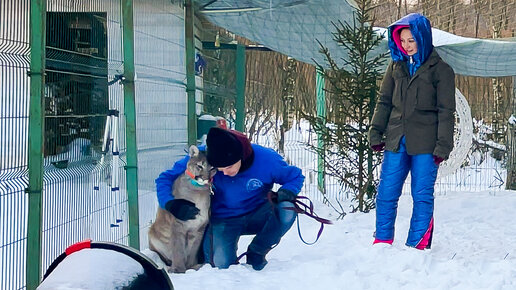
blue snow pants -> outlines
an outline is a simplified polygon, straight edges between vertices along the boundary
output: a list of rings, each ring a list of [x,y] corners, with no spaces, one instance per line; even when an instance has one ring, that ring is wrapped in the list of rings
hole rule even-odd
[[[293,206],[291,202],[285,201],[275,205],[267,202],[253,212],[239,217],[220,219],[212,218],[205,233],[203,244],[203,248],[205,261],[213,266],[220,268],[227,268],[231,265],[236,263],[237,258],[236,254],[239,238],[243,235],[256,235],[248,247],[248,251],[265,256],[280,240],[283,235],[290,229],[296,218],[296,212],[284,208]]]
[[[434,162],[432,154],[428,154],[408,155],[406,151],[405,137],[401,138],[399,152],[385,151],[380,175],[380,179],[376,201],[376,227],[375,238],[381,240],[394,240],[394,228],[397,211],[398,201],[402,191],[402,188],[409,171],[411,174],[411,193],[413,201],[413,208],[408,237],[406,243],[407,246],[416,247],[423,237],[429,228],[430,223],[433,217],[434,201],[434,187],[437,175],[438,167]]]

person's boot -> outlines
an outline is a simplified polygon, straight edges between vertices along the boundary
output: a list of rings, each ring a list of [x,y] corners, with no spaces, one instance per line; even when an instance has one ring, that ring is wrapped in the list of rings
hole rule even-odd
[[[376,244],[383,243],[387,244],[392,245],[393,241],[392,239],[388,240],[382,240],[375,238],[374,242],[373,240],[373,245]]]
[[[263,269],[266,265],[268,263],[266,259],[265,260],[265,255],[258,254],[251,251],[248,251],[246,255],[247,263],[248,264],[250,264],[253,268],[254,270],[259,271]]]

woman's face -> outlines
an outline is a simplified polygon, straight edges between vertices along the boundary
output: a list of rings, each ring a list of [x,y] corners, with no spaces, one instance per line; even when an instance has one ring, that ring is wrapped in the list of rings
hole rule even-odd
[[[233,177],[238,173],[241,167],[241,165],[242,163],[240,159],[239,161],[232,165],[225,167],[217,168],[217,170],[223,172],[223,174],[228,176]]]
[[[401,30],[400,37],[401,44],[403,48],[407,53],[410,57],[411,56],[418,52],[417,44],[412,35],[410,29],[406,28]]]

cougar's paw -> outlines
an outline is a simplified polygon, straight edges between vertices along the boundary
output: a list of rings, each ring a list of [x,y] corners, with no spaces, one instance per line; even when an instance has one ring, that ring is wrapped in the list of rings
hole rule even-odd
[[[204,264],[197,264],[191,267],[193,268],[190,269],[196,270],[196,271],[200,269],[203,265]]]
[[[168,267],[167,266],[167,271],[170,273],[184,273],[186,272],[186,268],[184,267],[176,267],[173,265]]]

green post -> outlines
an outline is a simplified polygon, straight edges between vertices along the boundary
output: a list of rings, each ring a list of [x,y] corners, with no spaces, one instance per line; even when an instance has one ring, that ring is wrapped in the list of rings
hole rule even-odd
[[[26,275],[26,288],[30,290],[36,289],[39,284],[42,271],[41,255],[42,251],[42,202],[43,180],[43,166],[44,106],[45,61],[46,11],[46,0],[31,0],[30,5],[30,47],[31,51],[30,56],[30,97],[28,139],[28,187],[26,191],[28,195],[27,242]]]
[[[123,45],[124,75],[125,79],[123,83],[124,97],[124,112],[126,120],[126,154],[127,158],[126,173],[126,179],[128,199],[129,223],[129,246],[140,250],[139,233],[139,217],[138,194],[137,153],[136,130],[135,86],[134,83],[135,72],[134,59],[134,37],[133,14],[133,0],[122,0],[122,6],[123,28],[122,33]]]
[[[245,47],[241,44],[237,44],[236,49],[236,113],[235,128],[237,131],[244,132],[245,130],[245,122],[244,118],[245,114],[245,91],[246,69],[246,62]]]
[[[187,98],[187,108],[188,122],[187,126],[188,136],[188,145],[195,145],[197,141],[196,99],[195,68],[194,66],[195,62],[195,50],[194,27],[194,13],[193,0],[185,0],[185,34],[186,74],[187,82],[186,86]]]
[[[507,157],[507,167],[506,190],[516,190],[516,125],[513,120],[512,122],[509,122],[507,130]],[[516,117],[516,76],[513,76],[512,79],[512,113],[513,118]]]
[[[325,81],[323,73],[318,69],[316,71],[316,98],[317,114],[319,122],[325,122],[326,116],[326,111],[325,90],[324,92],[325,85]],[[325,177],[324,168],[325,170],[324,161],[324,151],[325,146],[322,134],[319,132],[317,137],[318,139],[318,147],[321,153],[318,156],[318,188],[320,192],[325,193]]]

